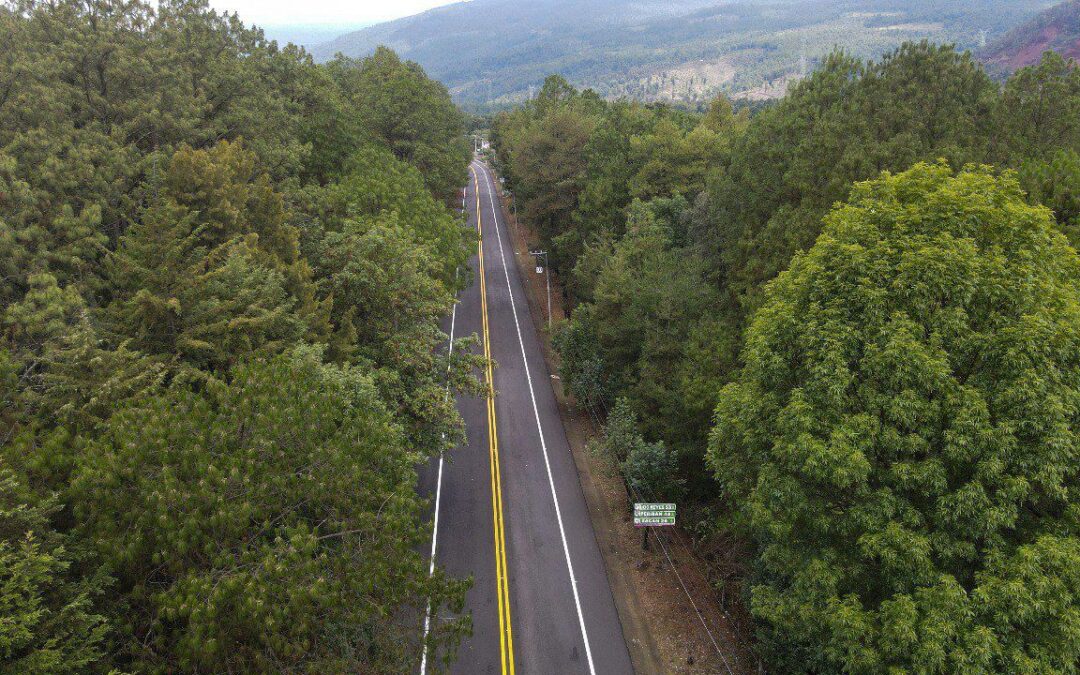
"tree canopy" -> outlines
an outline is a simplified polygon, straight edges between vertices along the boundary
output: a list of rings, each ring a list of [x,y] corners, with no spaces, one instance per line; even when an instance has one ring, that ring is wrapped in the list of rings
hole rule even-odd
[[[414,622],[432,595],[436,602],[454,589],[427,575],[427,562],[421,555],[420,503],[414,496],[414,455],[370,378],[357,369],[322,365],[317,351],[307,350],[232,369],[226,384],[201,395],[180,384],[114,414],[77,469],[71,491],[78,536],[94,544],[111,566],[121,600],[114,605],[112,618],[138,671],[177,667],[182,670],[221,672],[401,672],[410,668],[420,648]]]
[[[1080,260],[1045,208],[1028,206],[1015,178],[976,168],[954,174],[947,166],[920,164],[905,172],[854,185],[850,200],[827,215],[819,240],[768,287],[746,335],[743,370],[721,393],[708,455],[722,488],[760,547],[759,568],[751,590],[751,606],[776,662],[815,671],[874,672],[1073,672],[1080,656],[1076,619],[1080,610],[1080,545],[1074,489],[1080,476],[1078,426],[1080,391]]]
[[[300,47],[276,45],[232,15],[213,12],[204,0],[141,2],[17,0],[0,7],[0,371],[0,672],[404,672],[419,661],[422,619],[430,601],[438,616],[426,644],[437,665],[449,662],[470,621],[461,611],[467,581],[431,574],[417,551],[426,529],[415,473],[418,462],[456,444],[462,425],[444,387],[472,388],[470,356],[455,354],[448,372],[438,320],[451,310],[473,234],[446,202],[464,181],[468,158],[463,117],[444,87],[386,49],[367,59],[316,64]]]

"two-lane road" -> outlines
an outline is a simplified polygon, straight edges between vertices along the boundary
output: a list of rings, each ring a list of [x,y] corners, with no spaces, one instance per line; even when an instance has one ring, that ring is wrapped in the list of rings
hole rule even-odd
[[[472,263],[475,282],[467,289],[446,329],[457,336],[476,334],[482,338],[482,353],[497,365],[483,373],[491,387],[486,398],[460,397],[457,402],[466,425],[467,443],[448,454],[440,469],[437,459],[421,473],[421,487],[434,501],[433,526],[435,562],[452,577],[475,577],[466,603],[473,616],[474,635],[464,643],[450,672],[463,674],[514,673],[543,675],[633,673],[602,559],[551,386],[551,379],[529,313],[512,246],[498,210],[492,173],[479,161],[473,163],[464,202],[471,222],[482,235]]]

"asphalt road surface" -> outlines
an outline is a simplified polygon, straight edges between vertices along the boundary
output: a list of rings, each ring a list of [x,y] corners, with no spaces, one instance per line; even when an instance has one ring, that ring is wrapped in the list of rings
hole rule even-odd
[[[529,313],[508,231],[498,212],[492,171],[474,160],[464,201],[473,227],[479,215],[480,245],[471,262],[475,282],[461,294],[458,306],[443,328],[455,338],[476,333],[483,340],[482,351],[497,365],[484,373],[491,384],[489,397],[459,397],[457,404],[466,426],[467,443],[447,454],[441,468],[437,459],[421,470],[421,490],[433,499],[434,562],[453,577],[475,579],[466,601],[473,620],[473,636],[464,642],[451,672],[466,675],[513,673],[545,675],[626,674],[633,672],[613,598],[551,385],[551,381]]]

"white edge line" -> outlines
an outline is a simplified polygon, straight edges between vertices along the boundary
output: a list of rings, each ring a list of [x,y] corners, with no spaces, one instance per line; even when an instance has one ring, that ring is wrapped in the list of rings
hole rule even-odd
[[[429,568],[429,579],[434,573],[436,556],[442,481],[444,462],[444,452],[440,450],[438,466],[437,480],[432,531],[432,539]],[[431,612],[432,608],[429,600],[426,608],[422,644],[422,658],[420,668],[420,675],[425,675],[427,670],[427,648],[426,641],[430,632]],[[449,397],[450,391],[449,375],[451,366],[451,361],[454,343],[454,336],[456,321],[457,298],[455,297],[452,313],[449,341],[446,389],[444,399]],[[455,271],[455,280],[457,277],[457,271]]]
[[[581,605],[560,509],[541,423],[520,327],[502,243],[501,230],[498,224],[498,217],[493,198],[494,184],[484,163],[477,163],[485,175],[485,183],[489,185],[489,201],[494,219],[501,261],[502,261],[517,335],[523,359],[527,381],[550,488],[555,510],[562,544],[569,575],[590,674],[595,675],[595,670]]]

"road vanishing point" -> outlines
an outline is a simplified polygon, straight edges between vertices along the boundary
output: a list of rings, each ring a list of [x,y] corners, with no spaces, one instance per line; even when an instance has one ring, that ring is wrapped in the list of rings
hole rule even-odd
[[[541,349],[529,311],[511,240],[499,209],[493,173],[483,162],[473,161],[464,200],[469,222],[480,234],[476,253],[471,260],[474,282],[462,292],[454,312],[443,325],[451,340],[476,333],[481,339],[486,395],[457,397],[457,407],[465,422],[467,442],[421,468],[420,489],[432,502],[432,562],[454,578],[474,577],[465,603],[473,621],[473,635],[464,641],[449,672],[462,675],[499,674],[573,675],[628,674],[633,671],[613,597]],[[426,659],[420,669],[433,667]]]

